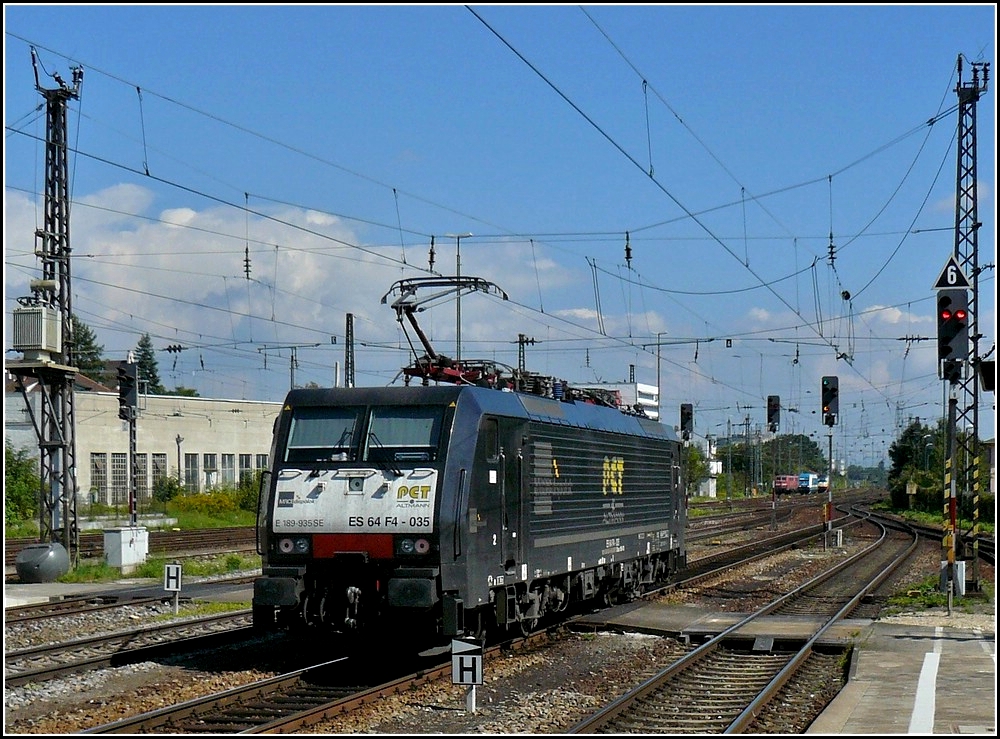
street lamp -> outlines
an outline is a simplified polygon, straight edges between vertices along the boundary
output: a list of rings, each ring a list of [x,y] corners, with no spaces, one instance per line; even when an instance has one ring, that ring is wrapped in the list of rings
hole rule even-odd
[[[461,285],[460,280],[457,280],[456,313],[456,361],[461,360]],[[472,237],[473,233],[466,233],[462,234],[445,234],[446,237],[452,237],[456,239],[456,277],[461,278],[461,267],[460,246],[462,238]]]
[[[178,477],[179,484],[183,484],[184,477],[181,462],[181,445],[185,439],[179,434],[177,434],[175,439],[177,447],[177,455]]]

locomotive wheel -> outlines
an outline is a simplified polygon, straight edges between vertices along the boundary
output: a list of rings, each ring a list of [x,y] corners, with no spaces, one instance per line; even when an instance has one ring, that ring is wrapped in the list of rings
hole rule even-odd
[[[313,626],[317,623],[318,613],[316,606],[317,596],[311,593],[308,593],[302,597],[302,608],[303,622],[307,625]]]
[[[538,618],[533,618],[531,619],[523,619],[518,621],[522,635],[527,636],[531,634],[536,628],[538,624]]]
[[[472,616],[473,622],[467,630],[469,637],[476,640],[482,640],[485,638],[487,629],[486,622],[484,615],[481,610],[476,610]]]

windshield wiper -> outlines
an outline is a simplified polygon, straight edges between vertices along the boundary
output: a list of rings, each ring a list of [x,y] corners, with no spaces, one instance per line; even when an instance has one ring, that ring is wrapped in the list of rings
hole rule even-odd
[[[403,476],[402,471],[394,465],[390,464],[390,460],[386,459],[384,460],[374,460],[381,470],[393,472],[392,473],[397,477]],[[370,440],[375,442],[375,443],[381,450],[385,451],[386,448],[378,438],[376,434],[373,431],[368,434]]]

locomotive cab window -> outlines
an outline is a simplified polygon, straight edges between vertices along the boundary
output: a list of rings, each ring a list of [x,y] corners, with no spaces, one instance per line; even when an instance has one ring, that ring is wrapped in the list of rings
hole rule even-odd
[[[365,442],[366,448],[364,459],[368,461],[396,461],[429,462],[436,459],[441,431],[444,408],[433,406],[388,406],[390,407],[372,407],[369,429]]]
[[[288,445],[285,462],[354,461],[357,455],[356,448],[357,432],[361,412],[359,408],[304,407],[295,409],[290,428]]]

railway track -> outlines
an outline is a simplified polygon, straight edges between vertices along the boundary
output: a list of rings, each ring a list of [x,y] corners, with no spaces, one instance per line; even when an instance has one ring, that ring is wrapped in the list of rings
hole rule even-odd
[[[405,694],[424,684],[444,679],[451,674],[452,664],[417,658],[380,662],[367,658],[344,656],[250,684],[86,730],[82,733],[101,734],[124,733],[243,734],[288,733],[309,729],[335,716],[349,713],[384,697]],[[502,654],[527,648],[549,636],[545,631],[492,646],[483,653],[486,663]]]
[[[204,554],[216,554],[222,552],[254,552],[257,547],[256,533],[252,526],[232,526],[219,529],[202,529],[195,531],[149,531],[149,554],[194,556]],[[4,540],[4,572],[11,576],[16,570],[17,557],[25,547],[40,543],[36,537],[20,537]],[[80,534],[80,559],[104,559],[104,532]]]
[[[10,624],[34,621],[39,622],[46,619],[65,618],[118,609],[127,606],[149,606],[167,601],[171,597],[162,592],[152,595],[141,595],[150,588],[140,590],[125,590],[88,595],[84,595],[43,602],[10,607],[5,609],[5,623]],[[253,582],[255,574],[243,574],[230,577],[215,578],[212,582],[216,585],[245,585]],[[178,598],[178,602],[187,602],[191,600],[191,596],[186,595]]]
[[[52,644],[5,652],[4,680],[6,686],[17,686],[50,680],[67,675],[107,667],[131,664],[178,651],[212,648],[224,643],[249,639],[252,635],[251,609],[242,609],[233,612],[104,634]]]
[[[256,533],[253,527],[242,526],[213,529],[182,531],[162,531],[154,530],[149,532],[149,554],[182,554],[189,556],[222,552],[247,552],[256,550]],[[104,559],[104,533],[80,533],[79,546],[81,559]],[[5,569],[9,572],[14,571],[18,554],[27,546],[40,543],[37,538],[23,537],[5,539]]]
[[[375,674],[346,658],[192,701],[91,729],[85,733],[285,733],[307,730],[334,716],[345,715],[382,697],[404,693],[425,682],[448,678],[451,664],[432,665],[408,674],[378,682],[389,674]],[[732,717],[752,702],[797,655],[784,644],[773,650],[754,649],[755,640],[740,636],[737,626],[724,632],[726,636],[687,651],[698,656],[678,659],[673,669],[685,673],[685,682],[671,685],[671,701],[679,695],[705,696],[705,685],[714,685],[712,692],[717,698],[705,711]],[[712,734],[711,723],[677,722],[664,728],[646,717],[640,720],[632,717],[597,733],[677,732],[702,731]],[[843,655],[815,649],[801,659],[799,675],[814,673],[813,682],[834,672]],[[839,581],[855,579],[856,572],[847,572],[843,563],[830,575],[812,580],[806,588],[784,597],[783,602],[806,598],[831,577]],[[700,666],[683,670],[686,659],[694,659]],[[542,634],[534,634],[521,641],[527,645]],[[739,624],[746,627],[754,618],[750,616]],[[487,663],[492,652],[488,649],[485,656]],[[361,674],[369,678],[360,685]],[[584,728],[575,733],[592,733]],[[848,562],[861,561],[857,555]],[[757,616],[769,614],[765,608]]]
[[[336,669],[331,663],[290,673],[242,688],[230,690],[180,705],[93,729],[88,733],[204,733],[259,733],[307,730],[316,723],[353,710],[383,696],[403,693],[424,682],[445,678],[450,672],[450,664],[432,665],[398,678],[402,665],[394,665],[395,673],[372,674],[369,667],[345,659],[336,661]],[[510,644],[494,647],[486,652],[486,659],[504,649],[511,649]],[[543,634],[532,634],[518,643],[529,644]],[[369,677],[364,684],[359,684],[361,674]]]
[[[569,733],[705,733],[709,734],[754,732],[753,724],[763,717],[767,708],[768,734],[778,723],[780,733],[800,733],[793,728],[800,712],[777,699],[787,686],[807,681],[811,684],[842,662],[840,654],[823,653],[817,646],[820,639],[833,625],[852,614],[866,595],[876,589],[911,554],[918,540],[917,534],[890,530],[879,524],[882,534],[872,545],[786,595],[782,595],[707,641],[631,691],[570,729]],[[762,619],[788,613],[808,614],[816,623],[801,646],[782,645],[780,634],[768,633]]]
[[[405,681],[393,686],[388,683],[375,684],[375,680],[370,680],[363,686],[357,683],[358,692],[348,695],[330,695],[328,701],[322,703],[315,716],[334,716],[351,712],[353,706],[363,706],[368,705],[380,696],[392,694],[396,691],[406,689]],[[803,682],[815,684],[824,675],[828,676],[835,668],[831,667],[831,661],[842,660],[842,655],[831,656],[820,650],[815,650],[800,667],[799,677],[789,683],[792,687]],[[273,698],[276,702],[286,704],[280,717],[273,713],[271,721],[289,722],[282,725],[293,726],[302,718],[295,718],[294,713],[286,710],[289,706],[299,700],[305,701],[304,696],[297,697],[293,689],[283,699]],[[449,673],[450,665],[442,665],[439,673],[432,672],[434,668],[423,668],[415,674],[420,682],[446,678]],[[236,707],[237,714],[241,711],[265,711],[266,704],[271,698],[265,698],[247,709],[248,703],[241,709]],[[112,730],[99,727],[100,730],[90,730],[84,733],[119,733],[133,731],[126,728]],[[275,725],[270,728],[264,729],[251,728],[243,731],[247,733],[261,733],[265,731],[286,731],[295,729],[280,729]],[[738,641],[734,644],[727,644],[725,648],[746,652],[746,645],[740,645]],[[781,700],[809,700],[808,694],[797,698],[792,695]],[[814,536],[819,532],[814,528],[802,535]],[[773,543],[762,543],[764,548],[774,551]],[[803,678],[811,671],[818,676],[813,678]],[[205,716],[204,709],[198,708],[199,716]],[[314,689],[310,686],[309,694],[316,696]],[[764,708],[760,715],[765,716],[768,709]],[[306,727],[313,724],[306,723],[300,726]],[[309,721],[320,721],[319,717]],[[314,674],[307,681],[313,681]],[[753,655],[752,648],[749,653]]]

